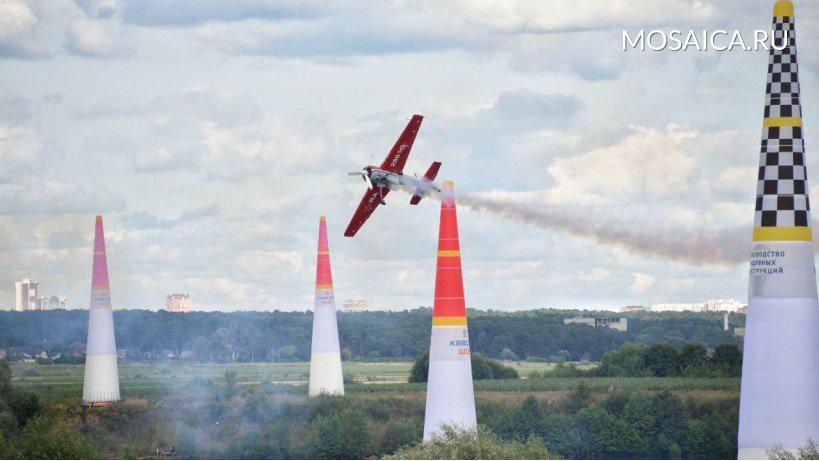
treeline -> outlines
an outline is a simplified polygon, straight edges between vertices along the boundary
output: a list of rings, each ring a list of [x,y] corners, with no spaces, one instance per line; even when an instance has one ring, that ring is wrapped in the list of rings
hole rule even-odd
[[[734,344],[722,344],[709,351],[703,345],[696,343],[688,343],[677,349],[667,343],[659,343],[649,346],[642,344],[626,344],[618,350],[607,352],[599,365],[588,369],[579,369],[575,363],[560,362],[551,370],[541,373],[536,372],[530,373],[529,378],[548,377],[590,377],[594,376],[613,377],[739,377],[741,373],[742,359],[742,351]]]
[[[682,399],[670,391],[649,394],[614,391],[598,401],[581,381],[569,397],[555,405],[548,405],[533,397],[528,397],[514,409],[496,402],[481,409],[478,418],[493,432],[505,439],[525,440],[533,435],[544,440],[549,451],[570,459],[734,459],[736,455],[738,408],[736,399]]]
[[[688,342],[696,342],[710,348],[723,343],[739,344],[740,339],[722,330],[722,315],[718,313],[685,313],[629,314],[628,332],[576,324],[565,325],[562,320],[580,313],[579,311],[541,310],[515,312],[469,310],[469,328],[472,350],[488,357],[519,360],[560,361],[600,361],[605,353],[629,343],[653,344],[665,341],[677,348]],[[157,360],[180,359],[203,361],[285,361],[309,359],[312,312],[196,312],[187,314],[138,310],[118,310],[114,312],[117,346],[128,360]],[[344,359],[414,359],[429,348],[431,312],[427,307],[398,312],[339,313],[340,340]],[[85,345],[88,312],[79,310],[0,312],[0,347],[13,353],[23,351],[29,354],[45,350],[50,357],[58,354],[81,355]],[[616,317],[620,315],[612,312],[582,312],[588,316]],[[733,314],[732,325],[743,326],[745,316]]]
[[[73,432],[60,432],[70,453],[50,442],[54,430],[43,433],[48,438],[39,449],[32,443],[12,456],[43,459],[79,456],[83,447],[91,446],[95,452],[85,453],[85,457],[140,459],[154,457],[157,448],[173,446],[179,459],[372,459],[394,454],[396,458],[429,457],[435,453],[450,454],[449,458],[476,458],[475,450],[481,450],[490,458],[503,456],[545,458],[555,455],[564,458],[595,459],[736,459],[737,396],[693,394],[683,398],[670,391],[650,393],[613,390],[601,395],[579,381],[571,392],[563,396],[528,397],[524,400],[483,396],[476,399],[478,425],[485,431],[480,444],[454,437],[442,444],[421,447],[425,400],[396,394],[306,398],[269,394],[258,386],[237,386],[229,375],[222,379],[188,385],[184,395],[165,395],[93,409],[84,425],[80,415],[63,412],[51,414],[51,427],[74,427]],[[484,445],[489,442],[496,444],[498,451]]]

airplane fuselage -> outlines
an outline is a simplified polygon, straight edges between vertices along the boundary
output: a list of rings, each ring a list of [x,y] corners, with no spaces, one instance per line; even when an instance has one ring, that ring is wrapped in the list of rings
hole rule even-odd
[[[442,191],[437,183],[422,178],[389,172],[372,166],[368,167],[370,180],[374,187],[378,187],[387,188],[391,190],[397,189],[403,186],[409,189],[416,190],[420,190],[425,194],[433,191],[438,192]]]

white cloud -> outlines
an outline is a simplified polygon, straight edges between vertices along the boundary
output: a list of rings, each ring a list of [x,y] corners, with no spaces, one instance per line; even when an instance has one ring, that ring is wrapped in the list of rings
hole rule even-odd
[[[549,191],[548,198],[553,203],[582,205],[623,204],[633,200],[643,201],[701,194],[696,184],[691,182],[696,164],[696,159],[686,148],[685,141],[698,136],[693,129],[669,125],[663,130],[636,126],[632,127],[633,132],[617,144],[594,149],[584,154],[555,160],[548,170],[556,183]]]
[[[202,160],[203,165],[209,177],[234,181],[257,175],[262,171],[266,176],[275,173],[282,175],[298,173],[298,169],[314,168],[323,163],[328,152],[322,139],[302,136],[276,117],[266,117],[254,124],[236,127],[222,128],[206,125],[204,129],[204,143],[206,150]]]
[[[122,211],[126,208],[123,198],[112,191],[99,188],[87,189],[76,183],[55,178],[52,173],[47,172],[42,176],[36,176],[18,179],[12,184],[0,184],[0,215],[44,215],[48,216],[64,214],[95,213],[114,211]]]
[[[493,2],[485,2],[478,0],[462,0],[455,3],[460,11],[474,24],[505,32],[553,32],[557,31],[597,29],[648,24],[659,27],[676,20],[683,15],[692,20],[703,21],[712,18],[715,12],[713,5],[700,1],[682,1],[660,4],[650,0],[626,1],[608,1],[603,9],[596,0],[585,0],[569,2],[555,2],[547,4],[536,0],[505,0]]]
[[[0,125],[0,184],[11,182],[32,174],[39,169],[38,154],[42,146],[39,139],[33,130],[25,126],[16,126]]]
[[[67,34],[66,41],[66,49],[72,54],[88,57],[109,58],[123,55],[124,51],[120,44],[113,38],[106,26],[106,22],[100,20],[86,19],[80,19],[70,23]]]
[[[654,277],[650,274],[638,273],[633,273],[634,281],[629,288],[630,292],[634,294],[640,294],[645,292],[652,286],[654,281]]]
[[[34,34],[40,22],[26,1],[20,0],[5,0],[0,3],[0,58],[17,58],[28,59],[44,57],[47,53],[42,47],[35,42]]]
[[[76,182],[59,178],[54,169],[49,167],[43,159],[43,144],[38,133],[28,125],[20,125],[14,126],[0,125],[0,215],[54,215],[76,213],[120,210],[125,207],[121,196],[105,189],[94,187],[88,188]]]
[[[170,149],[166,147],[160,147],[151,151],[141,152],[133,156],[132,163],[134,171],[141,172],[154,172],[175,170],[195,165],[197,162],[195,155]]]

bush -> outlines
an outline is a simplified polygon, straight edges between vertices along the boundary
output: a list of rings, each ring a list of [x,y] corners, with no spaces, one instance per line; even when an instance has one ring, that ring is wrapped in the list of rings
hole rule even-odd
[[[0,359],[0,400],[10,393],[12,387],[11,380],[12,376],[10,368],[7,361],[3,359]]]
[[[410,371],[408,379],[408,383],[426,383],[428,376],[429,356],[429,352],[427,351],[416,359]]]
[[[649,347],[646,354],[646,367],[651,371],[653,375],[663,377],[674,376],[678,375],[678,371],[680,367],[680,354],[674,347],[666,343],[659,343]]]
[[[587,376],[590,374],[583,370],[579,369],[575,363],[567,362],[560,362],[555,365],[555,367],[540,374],[535,375],[530,373],[530,378],[536,377],[540,377],[547,378],[545,377],[562,378],[574,378]]]
[[[433,437],[430,441],[401,449],[392,456],[385,457],[385,459],[551,459],[552,455],[548,451],[542,439],[537,436],[530,436],[525,442],[517,441],[505,441],[485,430],[475,431],[466,431],[445,427],[442,435]]]
[[[361,459],[370,452],[373,436],[361,409],[345,409],[340,412],[333,414],[324,412],[313,420],[306,438],[305,437],[304,453],[308,458],[325,459]],[[331,416],[324,416],[324,414],[331,414]]]
[[[499,357],[503,360],[510,361],[517,361],[518,357],[512,350],[508,348],[504,348],[501,353]]]
[[[679,351],[667,343],[658,343],[649,347],[642,344],[625,344],[619,350],[606,352],[599,366],[586,372],[589,375],[619,377],[631,376],[629,377],[647,376],[668,377],[679,376],[711,378],[736,377],[740,376],[742,357],[742,351],[734,344],[721,344],[716,347],[711,358],[707,358],[705,346],[694,343],[685,344]]]
[[[766,449],[766,454],[769,459],[794,460],[796,459],[803,460],[814,460],[819,459],[819,450],[814,440],[810,437],[808,437],[807,444],[803,447],[797,448],[796,453],[784,448],[780,443],[770,449]]]
[[[512,379],[518,379],[519,375],[515,369],[504,365],[497,361],[486,358],[481,355],[476,353],[471,353],[471,364],[473,380]],[[417,358],[412,367],[408,379],[409,383],[426,383],[428,378],[429,356],[429,352],[426,353]]]
[[[28,422],[19,436],[7,439],[3,445],[1,454],[4,459],[98,459],[99,456],[90,444],[83,439],[80,433],[71,430],[65,425],[46,418],[38,416]]]
[[[8,404],[17,420],[19,425],[24,425],[32,417],[39,413],[40,409],[39,399],[37,395],[32,392],[14,388],[8,397]]]
[[[0,436],[10,437],[16,435],[18,432],[19,426],[16,417],[9,411],[0,411]]]
[[[423,432],[423,423],[420,421],[409,420],[405,421],[388,421],[384,427],[381,437],[381,452],[387,454],[391,454],[400,448],[406,446],[416,443],[422,438]]]

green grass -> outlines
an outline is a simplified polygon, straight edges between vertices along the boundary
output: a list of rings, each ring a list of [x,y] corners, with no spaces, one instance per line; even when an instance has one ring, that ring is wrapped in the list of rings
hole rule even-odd
[[[291,394],[306,393],[309,376],[309,362],[293,363],[190,364],[152,364],[146,363],[124,364],[119,367],[122,394],[131,397],[149,397],[178,391],[197,386],[208,386],[212,381],[220,382],[226,370],[236,371],[241,385],[258,385],[268,392]],[[511,380],[487,380],[475,381],[475,392],[532,393],[566,391],[571,390],[581,379],[592,391],[602,392],[614,389],[655,391],[660,390],[694,390],[739,392],[739,378],[660,378],[654,377],[632,378],[597,378],[546,378]],[[345,386],[349,393],[413,393],[425,391],[426,383],[407,383],[406,379],[412,363],[407,362],[344,362],[343,367],[345,375],[353,380]],[[83,365],[45,365],[13,363],[12,367],[14,384],[37,391],[45,396],[60,397],[79,396],[82,390]],[[554,364],[509,362],[525,377],[529,372],[550,369]]]
[[[272,384],[300,384],[307,383],[309,376],[309,362],[281,363],[264,363],[213,364],[187,363],[138,363],[120,364],[119,369],[121,385],[125,387],[146,387],[167,386],[172,387],[195,378],[202,379],[222,378],[226,370],[237,371],[240,382],[247,383]],[[28,387],[40,387],[82,385],[84,365],[43,365],[23,363],[11,363],[14,384]],[[413,363],[409,362],[344,362],[343,369],[345,374],[351,376],[355,381],[367,384],[380,383],[405,383]],[[555,364],[544,363],[506,362],[518,370],[523,378],[531,371],[543,371],[551,369]]]

